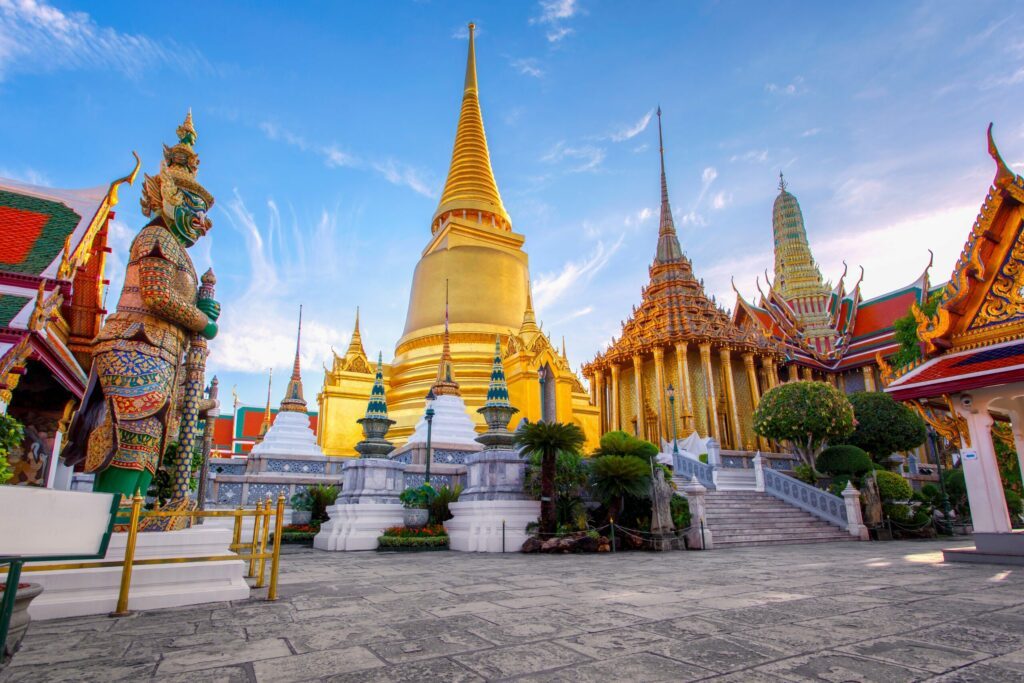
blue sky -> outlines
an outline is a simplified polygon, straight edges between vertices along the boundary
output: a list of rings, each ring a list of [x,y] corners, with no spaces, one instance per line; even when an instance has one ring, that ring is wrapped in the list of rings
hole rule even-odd
[[[447,170],[461,95],[468,20],[477,22],[481,99],[494,170],[515,230],[525,234],[539,316],[555,340],[565,335],[572,364],[583,363],[609,341],[638,300],[656,244],[659,192],[655,106],[663,106],[670,193],[682,244],[708,288],[727,308],[733,305],[730,276],[750,298],[756,276],[772,266],[771,211],[780,169],[801,202],[813,251],[827,278],[838,278],[844,260],[865,267],[864,291],[870,297],[915,280],[935,250],[934,281],[947,278],[993,175],[983,132],[991,120],[1006,161],[1024,171],[1024,42],[1013,4],[990,2],[600,2],[596,0],[485,3],[451,2],[332,3],[190,2],[163,3],[0,0],[0,176],[60,187],[100,186],[130,170],[134,149],[152,174],[186,109],[193,108],[202,160],[200,179],[217,197],[212,236],[192,250],[198,267],[214,266],[224,313],[208,367],[221,378],[226,403],[235,384],[243,404],[262,404],[267,366],[282,380],[291,363],[298,303],[305,304],[304,381],[312,405],[332,346],[344,352],[358,304],[367,353],[390,356],[404,323],[413,268],[429,236],[429,224]],[[119,285],[127,242],[142,225],[137,186],[122,194],[108,275]]]

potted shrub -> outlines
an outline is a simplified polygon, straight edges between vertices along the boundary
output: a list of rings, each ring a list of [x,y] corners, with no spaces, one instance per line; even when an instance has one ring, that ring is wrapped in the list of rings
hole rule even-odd
[[[291,525],[304,525],[310,523],[312,516],[312,501],[307,489],[302,489],[293,495],[290,502],[292,508]]]
[[[30,602],[41,593],[43,588],[40,584],[30,583],[18,583],[17,590],[4,652],[0,653],[0,670],[6,665],[17,651],[31,621],[28,611]],[[5,586],[0,582],[0,600],[2,600],[5,592]]]
[[[428,483],[421,484],[421,486],[404,490],[400,496],[400,500],[405,508],[403,519],[406,527],[416,529],[421,528],[426,525],[429,520],[431,503],[437,495],[437,491]]]

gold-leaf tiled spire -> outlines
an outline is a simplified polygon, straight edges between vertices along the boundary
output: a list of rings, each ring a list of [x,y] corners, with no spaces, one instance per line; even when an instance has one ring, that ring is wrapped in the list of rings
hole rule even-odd
[[[478,95],[478,88],[475,59],[475,47],[474,24],[469,23],[469,45],[463,99],[449,172],[440,201],[432,223],[432,231],[436,232],[447,216],[453,213],[460,216],[464,210],[467,217],[504,230],[511,230],[511,221],[503,205],[491,166]]]

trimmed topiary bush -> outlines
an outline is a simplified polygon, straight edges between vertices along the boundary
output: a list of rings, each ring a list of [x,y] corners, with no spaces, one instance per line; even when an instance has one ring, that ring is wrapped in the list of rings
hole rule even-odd
[[[897,401],[884,392],[857,392],[848,397],[856,417],[856,427],[848,439],[848,443],[859,447],[870,454],[874,461],[883,464],[892,453],[910,450],[924,443],[926,436],[926,427],[923,418],[906,405]]]
[[[844,440],[854,429],[854,411],[845,395],[827,382],[796,381],[777,386],[764,394],[754,414],[754,429],[757,434],[769,439],[788,442],[794,451],[807,466],[813,465],[815,458],[830,442]]]
[[[870,471],[873,466],[870,456],[861,448],[851,445],[837,445],[826,448],[818,457],[816,461],[816,469],[827,474],[834,475],[860,476]]]
[[[909,482],[900,475],[896,473],[883,470],[876,470],[874,474],[877,482],[880,497],[883,502],[898,501],[905,501],[910,499],[913,495],[913,489]]]

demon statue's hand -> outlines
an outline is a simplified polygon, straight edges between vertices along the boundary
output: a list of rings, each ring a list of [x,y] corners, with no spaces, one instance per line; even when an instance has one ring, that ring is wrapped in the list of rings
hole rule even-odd
[[[221,307],[219,303],[212,299],[200,298],[196,304],[197,308],[207,315],[211,322],[215,321],[219,318],[221,311]]]
[[[204,328],[200,333],[202,336],[208,340],[211,340],[215,338],[218,332],[218,326],[216,322],[210,321]]]

